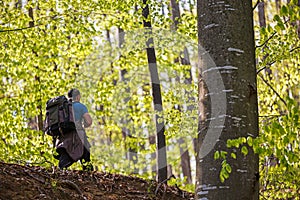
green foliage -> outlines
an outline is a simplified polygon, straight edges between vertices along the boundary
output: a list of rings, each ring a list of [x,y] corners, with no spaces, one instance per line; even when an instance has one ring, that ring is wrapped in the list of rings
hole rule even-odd
[[[129,0],[123,1],[30,1],[25,5],[16,4],[6,0],[1,2],[0,15],[0,130],[1,134],[0,147],[0,161],[33,164],[49,167],[58,164],[53,157],[52,140],[42,132],[38,119],[43,119],[46,101],[51,97],[66,93],[72,87],[78,87],[83,93],[82,101],[87,104],[94,120],[94,126],[87,131],[92,145],[92,160],[99,170],[128,174],[133,173],[145,178],[155,178],[155,142],[151,141],[155,135],[154,115],[145,47],[145,43],[149,38],[142,29],[142,2]],[[269,4],[267,17],[269,20],[265,28],[255,27],[259,104],[260,126],[260,138],[235,138],[227,141],[228,152],[222,151],[215,152],[213,157],[221,163],[220,181],[225,181],[232,172],[230,159],[240,159],[239,154],[246,156],[251,147],[260,155],[260,168],[261,196],[270,199],[285,199],[299,196],[299,126],[299,37],[297,31],[297,23],[300,19],[298,1],[292,0],[289,4],[285,4],[276,12],[273,4]],[[193,153],[192,139],[197,135],[197,69],[175,62],[185,46],[189,50],[191,62],[195,64],[197,57],[197,35],[195,5],[185,6],[182,10],[177,32],[169,31],[172,23],[168,9],[169,1],[149,1],[157,59],[161,81],[164,109],[162,114],[165,124],[168,149],[168,162],[173,166],[174,174],[180,178],[180,151],[186,149]],[[185,180],[175,179],[173,183],[192,190],[192,186],[185,184]],[[124,43],[119,44],[117,32],[120,27],[124,32]],[[193,80],[187,84],[190,69]],[[132,160],[128,159],[129,151],[136,157]],[[82,169],[77,162],[71,169]],[[124,77],[120,77],[120,70],[126,70]]]
[[[88,24],[80,14],[76,16],[75,11],[66,4],[56,4],[55,1],[40,2],[38,4],[31,2],[22,6],[15,6],[9,1],[3,3],[0,11],[1,21],[0,43],[1,42],[0,52],[2,59],[0,62],[1,86],[0,99],[1,110],[0,119],[1,119],[0,130],[2,134],[1,150],[1,159],[10,162],[16,162],[38,164],[48,166],[56,162],[52,156],[52,143],[51,138],[45,136],[41,129],[41,121],[44,117],[45,103],[49,98],[66,92],[74,82],[75,74],[79,72],[76,66],[81,64],[83,59],[88,52],[91,44],[88,39],[92,32],[89,28],[92,24]],[[38,5],[39,9],[35,9]]]
[[[187,191],[193,193],[195,188],[196,187],[192,184],[186,184],[186,178],[180,179],[182,178],[173,178],[169,180],[168,183],[169,186],[175,186],[180,188],[184,188],[186,192]]]
[[[221,169],[219,174],[220,180],[223,184],[227,178],[228,179],[230,174],[232,171],[232,169],[230,165],[227,160],[228,160],[228,152],[224,151],[216,151],[214,154],[214,159],[216,160],[220,159],[222,160],[221,165]],[[230,156],[235,159],[236,159],[236,155],[235,153],[231,153]]]
[[[299,77],[299,36],[297,32],[297,28],[296,21],[300,19],[299,14],[299,8],[296,1],[291,1],[290,4],[282,5],[278,12],[273,15],[266,28],[260,28],[259,34],[257,34],[257,39],[258,79],[259,109],[260,121],[260,135],[257,139],[247,140],[247,143],[253,145],[254,151],[260,155],[260,173],[261,197],[264,199],[297,199],[300,193],[299,186],[299,180],[295,177],[299,176],[299,141]]]
[[[220,180],[222,183],[226,181],[225,180],[229,178],[229,175],[232,171],[231,166],[226,162],[228,161],[224,160],[222,162],[222,167],[220,173]]]
[[[286,199],[298,196],[300,191],[298,179],[293,178],[300,175],[299,167],[300,165],[299,154],[300,156],[299,133],[300,127],[299,114],[300,114],[298,105],[293,99],[286,98],[288,114],[269,120],[268,123],[263,126],[259,140],[260,145],[257,149],[261,156],[261,175],[263,178],[261,179],[262,191],[262,195],[266,197],[275,199],[282,198]],[[274,189],[278,192],[273,193]]]
[[[1,110],[0,114],[1,124],[0,159],[7,162],[17,162],[40,165],[48,167],[58,164],[52,155],[56,152],[52,147],[52,140],[42,132],[38,119],[44,119],[46,101],[53,96],[64,94],[72,87],[76,87],[81,90],[83,103],[87,105],[94,120],[93,128],[87,130],[92,146],[92,159],[95,166],[100,170],[129,174],[138,172],[140,177],[149,178],[155,177],[155,142],[150,141],[155,135],[154,113],[152,103],[151,88],[146,54],[144,50],[148,38],[142,28],[142,3],[134,1],[86,1],[82,2],[66,1],[59,2],[51,0],[44,2],[36,2],[30,1],[23,5],[15,5],[8,1],[3,2],[0,12],[0,43],[0,52],[2,59],[0,63],[1,86],[0,95]],[[196,48],[196,16],[184,10],[179,33],[169,31],[172,22],[169,17],[162,12],[161,5],[154,1],[150,1],[151,18],[154,29],[152,33],[155,41],[159,71],[167,75],[161,78],[164,109],[162,115],[166,125],[167,144],[169,149],[168,156],[169,163],[175,168],[175,173],[180,174],[180,150],[192,150],[193,146],[191,140],[196,136],[197,122],[197,111],[196,107],[197,87],[195,80],[188,84],[184,81],[190,78],[190,66],[185,66],[174,62],[182,52],[184,47],[190,48],[191,62],[195,62]],[[116,34],[119,27],[125,33],[124,43],[120,45]],[[76,163],[70,169],[81,169],[80,164]],[[126,70],[126,74],[120,79],[120,70]],[[130,151],[134,156],[133,160],[127,159]],[[166,8],[170,3],[166,1],[162,4]],[[189,40],[192,34],[194,41]],[[178,145],[179,138],[182,144]]]
[[[248,147],[245,145],[242,144],[247,144],[251,147],[253,144],[253,138],[251,137],[247,137],[247,140],[245,137],[241,137],[236,139],[231,139],[227,140],[227,147],[229,148],[233,147],[238,148],[241,146],[241,150],[240,148],[241,153],[245,156],[248,154]],[[232,152],[231,157],[235,159],[236,157],[235,153],[233,153]]]

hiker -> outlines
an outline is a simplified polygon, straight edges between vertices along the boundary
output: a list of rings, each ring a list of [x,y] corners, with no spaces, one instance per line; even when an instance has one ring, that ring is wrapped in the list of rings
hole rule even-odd
[[[86,106],[80,102],[81,97],[80,93],[78,89],[71,89],[68,93],[68,97],[72,102],[75,120],[76,130],[58,137],[58,140],[56,144],[56,151],[58,152],[59,164],[59,168],[62,169],[66,168],[70,166],[75,162],[79,160],[82,164],[83,170],[92,171],[93,167],[90,161],[90,144],[88,141],[86,133],[84,128],[90,127],[92,124],[92,119],[90,115]]]

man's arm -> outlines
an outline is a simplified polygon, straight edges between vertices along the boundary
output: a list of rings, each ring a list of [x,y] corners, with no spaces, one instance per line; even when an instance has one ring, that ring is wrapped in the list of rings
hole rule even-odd
[[[89,113],[84,113],[86,114],[83,114],[84,123],[82,124],[84,124],[84,128],[90,127],[92,124],[92,119]]]

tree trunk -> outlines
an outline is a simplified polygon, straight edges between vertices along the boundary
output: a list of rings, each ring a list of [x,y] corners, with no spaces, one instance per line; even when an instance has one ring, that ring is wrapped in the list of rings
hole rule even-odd
[[[237,148],[233,147],[230,148],[226,146],[228,139],[235,139],[241,137],[251,137],[255,138],[258,134],[258,115],[256,81],[254,38],[252,8],[252,1],[241,1],[227,0],[223,1],[211,0],[197,0],[198,23],[199,63],[199,124],[197,149],[196,172],[196,199],[211,199],[216,200],[223,199],[258,199],[258,156],[254,154],[253,149],[244,143]],[[217,150],[219,152],[224,151],[223,158],[215,155]],[[242,153],[241,146],[243,146],[243,152],[248,155]]]
[[[276,3],[276,7],[277,13],[279,13],[281,6],[281,0],[277,0],[275,1]]]
[[[129,122],[127,116],[122,120],[123,127],[122,128],[122,135],[125,143],[126,157],[130,162],[130,165],[133,164],[133,173],[137,174],[138,172],[138,168],[136,167],[137,161],[138,163],[137,150],[137,144],[133,144],[132,140],[134,140],[134,138],[131,134],[129,129],[126,127]],[[130,93],[130,88],[128,84],[129,80],[125,77],[127,73],[127,70],[125,69],[121,69],[119,73],[120,75],[120,80],[124,82],[127,85],[126,90],[127,93]],[[118,28],[118,39],[119,43],[118,44],[119,48],[122,48],[123,42],[124,44],[124,39],[125,33],[123,29],[119,27]],[[127,97],[123,99],[124,105],[127,105],[129,100],[130,100],[130,97]]]
[[[178,1],[174,0],[170,0],[171,12],[172,16],[171,14],[171,18],[173,22],[174,29],[177,30],[178,24],[179,22],[178,21],[180,17],[180,14],[179,5]]]
[[[259,21],[260,27],[266,27],[266,23],[265,12],[264,4],[265,5],[264,1],[261,1],[258,5],[258,9]]]
[[[153,39],[151,35],[152,34],[150,17],[149,14],[149,5],[147,4],[147,0],[143,0],[144,7],[143,10],[143,23],[147,37],[149,37],[147,41],[146,48],[147,55],[148,61],[148,65],[150,73],[153,99],[154,109],[156,113],[155,116],[156,131],[157,139],[157,144],[156,151],[157,155],[156,159],[157,165],[157,176],[158,182],[164,182],[167,178],[167,167],[166,148],[166,144],[164,132],[165,132],[164,119],[163,121],[162,110],[163,112],[162,102],[160,82],[158,74],[156,58]]]
[[[183,142],[183,141],[182,137],[178,140],[179,146],[180,144],[181,166],[183,176],[187,178],[186,182],[189,184],[193,183],[192,182],[191,168],[189,151],[182,148],[181,146]],[[170,0],[171,12],[172,13],[171,18],[173,22],[173,27],[171,27],[175,30],[177,30],[180,17],[180,12],[179,5],[178,1],[174,0]],[[178,62],[179,62],[179,60],[182,65],[190,65],[190,61],[187,48],[185,47],[182,53],[183,54],[179,56]],[[192,82],[192,76],[191,69],[189,69],[188,72],[190,76],[190,77],[185,79],[185,83],[187,84],[191,84]],[[194,100],[190,98],[188,102],[193,102]],[[177,109],[180,110],[181,106],[182,105],[178,105]],[[188,109],[193,109],[189,107],[188,105]],[[189,95],[187,94],[187,96],[191,96]]]
[[[296,21],[297,27],[297,31],[298,37],[300,40],[300,20],[298,20]],[[298,7],[300,7],[300,0],[298,0],[298,4],[297,2]]]
[[[259,2],[258,7],[259,24],[261,28],[266,28],[266,24],[265,9],[265,3],[266,2],[263,1]],[[266,66],[264,72],[265,70],[265,72],[269,77],[270,79],[271,77],[272,71],[269,66]],[[265,54],[263,58],[264,61],[269,55],[269,54]],[[265,48],[265,47],[263,47],[262,50],[263,53]]]
[[[186,179],[186,183],[188,184],[192,184],[192,182],[191,167],[190,160],[191,160],[189,152],[187,149],[181,147],[181,146],[183,143],[184,142],[182,138],[181,137],[178,141],[179,145],[180,145],[181,165],[183,175]]]
[[[43,119],[42,108],[41,85],[40,77],[37,75],[36,74],[35,79],[37,82],[38,83],[37,86],[39,89],[39,95],[37,108],[39,111],[39,113],[37,117],[36,118],[38,126],[38,130],[41,131],[43,130]],[[28,14],[31,19],[31,21],[29,21],[29,27],[34,27],[34,21],[33,8],[31,7],[29,7],[28,12]],[[35,55],[38,56],[38,53],[34,50],[32,50]],[[38,66],[35,67],[38,69]]]

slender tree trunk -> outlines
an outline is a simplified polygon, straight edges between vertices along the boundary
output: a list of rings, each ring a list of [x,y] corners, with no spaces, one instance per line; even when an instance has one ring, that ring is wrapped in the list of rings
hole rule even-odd
[[[261,28],[265,28],[266,26],[265,8],[265,3],[266,2],[263,1],[259,2],[258,7],[259,24]],[[272,71],[269,66],[266,66],[265,70],[264,70],[269,77],[270,79],[271,77]],[[263,60],[269,56],[269,54],[265,54],[267,55],[264,55]],[[262,52],[264,52],[264,48],[266,47],[263,47],[262,50]]]
[[[167,167],[166,146],[166,142],[164,133],[165,129],[164,122],[162,114],[163,109],[162,104],[161,90],[159,77],[158,74],[156,58],[153,39],[151,35],[152,34],[150,17],[149,12],[149,5],[147,4],[147,0],[143,0],[144,7],[143,10],[143,23],[147,37],[149,37],[147,41],[146,48],[147,55],[148,61],[148,65],[150,73],[153,99],[154,109],[156,113],[155,116],[156,131],[157,139],[156,141],[157,143],[156,151],[157,155],[157,174],[158,182],[166,181],[167,177]]]
[[[179,4],[177,0],[170,0],[171,12],[172,16],[171,14],[171,18],[173,22],[173,27],[174,25],[173,29],[176,30],[177,30],[178,24],[179,22],[178,21],[180,17],[180,15]]]
[[[300,40],[300,20],[298,20],[296,21],[297,27],[297,31],[298,37]],[[300,7],[300,0],[298,0],[297,6]]]
[[[183,175],[183,176],[187,178],[187,183],[190,184],[192,183],[191,166],[190,161],[190,157],[188,149],[185,150],[185,149],[181,147],[182,144],[183,146],[183,140],[181,137],[178,141],[178,142],[180,146],[181,163],[181,167]],[[171,27],[175,30],[177,30],[180,17],[180,12],[179,5],[178,1],[174,0],[170,0],[171,12],[172,13],[171,18],[173,22],[173,27]],[[180,55],[180,63],[183,65],[190,65],[189,57],[187,48],[184,48],[182,55]],[[191,76],[191,69],[189,69],[189,71],[190,77],[185,80],[186,85],[187,84],[191,84],[192,77]],[[178,110],[181,110],[181,105],[178,105]],[[189,101],[187,102],[191,102],[193,101]]]
[[[197,4],[198,20],[199,66],[199,123],[196,168],[196,199],[230,200],[235,199],[258,199],[258,156],[254,154],[253,149],[245,143],[238,148],[233,147],[229,148],[227,146],[228,139],[235,139],[241,137],[251,137],[255,138],[258,134],[258,120],[256,82],[253,21],[252,10],[252,1],[247,1],[225,0],[226,1],[208,0],[198,0]],[[223,154],[224,158],[216,156],[216,151],[221,152],[228,152]],[[243,155],[241,147],[243,146],[243,153],[248,152],[246,156]]]
[[[23,5],[23,1],[21,0],[17,0],[17,2],[15,4],[15,8],[18,8],[22,9]]]
[[[184,142],[182,138],[178,140],[180,147],[181,161],[181,165],[183,176],[186,177],[186,183],[191,184],[192,184],[191,165],[190,160],[191,160],[190,156],[189,151],[184,148],[181,147],[181,144],[182,146]]]
[[[261,1],[260,1],[258,5],[258,9],[259,21],[260,27],[266,27],[266,23],[265,12],[265,6],[264,6],[265,4],[263,0]]]
[[[43,130],[43,121],[42,106],[41,91],[40,87],[41,87],[40,77],[37,75],[36,74],[35,79],[37,82],[38,83],[37,86],[39,89],[39,95],[37,108],[39,111],[39,113],[37,117],[36,118],[38,126],[38,130]],[[28,14],[31,19],[29,22],[29,27],[34,27],[34,21],[33,8],[31,7],[29,7],[28,12]],[[38,55],[38,53],[33,50],[32,51],[37,57]],[[38,69],[38,66],[35,67]]]
[[[129,122],[127,118],[127,117],[124,119],[122,119],[122,125],[123,123],[122,131],[122,135],[125,142],[126,154],[126,158],[130,161],[131,161],[130,165],[131,164],[133,163],[134,167],[133,166],[134,170],[133,173],[138,173],[138,169],[136,167],[137,161],[138,163],[137,150],[137,144],[133,144],[132,140],[136,140],[132,136],[129,129],[126,126]],[[121,48],[124,42],[124,30],[120,28],[118,28],[118,34],[119,48]],[[126,78],[127,70],[125,69],[121,69],[120,72],[119,71],[121,81],[122,81],[126,84],[128,84],[128,78]],[[124,104],[126,105],[130,99],[130,97],[128,97],[123,99]],[[128,87],[130,86],[126,87],[126,92],[129,93],[130,93],[130,88]]]
[[[277,0],[275,1],[276,3],[276,9],[278,13],[279,13],[281,6],[281,0]]]

